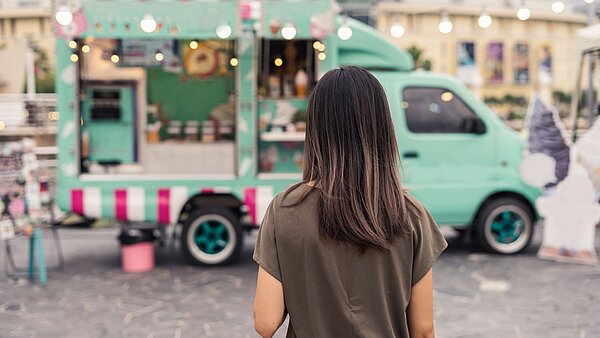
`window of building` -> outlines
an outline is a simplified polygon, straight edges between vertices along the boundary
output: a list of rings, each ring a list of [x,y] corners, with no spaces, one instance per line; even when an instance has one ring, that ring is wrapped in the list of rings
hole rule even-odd
[[[455,94],[451,91],[444,88],[422,87],[404,88],[403,95],[404,99],[403,106],[406,116],[407,126],[410,131],[414,133],[476,133],[478,130],[481,134],[481,129],[477,130],[476,125],[482,126],[481,122],[475,113]]]

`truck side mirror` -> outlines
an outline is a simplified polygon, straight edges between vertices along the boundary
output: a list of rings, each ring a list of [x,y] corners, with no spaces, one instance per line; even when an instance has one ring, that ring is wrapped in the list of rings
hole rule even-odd
[[[485,134],[487,129],[485,124],[479,117],[473,116],[469,116],[464,118],[463,117],[461,128],[465,133],[472,133],[480,135]]]

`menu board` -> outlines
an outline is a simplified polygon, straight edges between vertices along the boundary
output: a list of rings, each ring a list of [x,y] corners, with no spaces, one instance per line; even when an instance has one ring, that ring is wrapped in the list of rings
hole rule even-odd
[[[179,64],[179,59],[176,52],[177,48],[176,40],[154,40],[132,39],[124,39],[120,41],[120,48],[121,60],[120,65],[126,67],[138,67],[161,66],[173,66],[174,63]]]

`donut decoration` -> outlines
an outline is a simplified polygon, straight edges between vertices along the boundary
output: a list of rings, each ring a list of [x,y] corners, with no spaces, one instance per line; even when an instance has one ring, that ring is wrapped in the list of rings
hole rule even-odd
[[[210,77],[216,70],[219,63],[219,59],[217,51],[206,44],[199,44],[196,49],[187,48],[184,53],[184,68],[188,74],[200,77]]]

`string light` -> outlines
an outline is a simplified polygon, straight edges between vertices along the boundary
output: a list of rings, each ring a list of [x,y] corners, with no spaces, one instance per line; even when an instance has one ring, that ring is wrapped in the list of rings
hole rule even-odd
[[[120,61],[120,56],[115,53],[113,53],[110,58],[111,61],[116,64],[117,63]]]
[[[274,63],[275,66],[277,67],[281,67],[283,65],[283,61],[282,59],[278,57],[279,58],[275,58]]]
[[[157,27],[157,23],[153,16],[149,14],[146,14],[142,20],[140,22],[140,27],[143,31],[147,33],[151,33],[155,31]]]
[[[77,54],[71,54],[70,59],[73,62],[78,62],[79,58]]]
[[[159,62],[162,62],[164,59],[164,55],[160,50],[155,53],[155,60]]]
[[[222,39],[226,39],[230,37],[232,33],[232,28],[228,23],[224,23],[218,26],[217,25],[216,32],[217,36]]]
[[[313,49],[317,50],[319,49],[321,44],[322,44],[321,42],[317,40],[317,42],[316,40],[313,44]]]
[[[530,18],[531,14],[531,13],[530,9],[526,7],[525,2],[526,1],[522,1],[520,9],[517,12],[517,16],[519,20],[524,21],[528,20]]]
[[[564,2],[560,1],[555,1],[552,5],[551,7],[553,12],[557,14],[564,12],[565,6]]]
[[[73,15],[69,9],[68,7],[63,5],[58,10],[55,15],[56,20],[60,25],[65,26],[70,25],[73,20]]]
[[[349,40],[352,36],[353,32],[351,28],[348,23],[348,18],[344,17],[342,24],[338,29],[337,32],[338,37],[342,40]]]
[[[83,45],[81,48],[81,50],[82,52],[87,54],[88,53],[89,53],[91,49],[89,45]]]
[[[73,40],[71,40],[68,42],[68,46],[72,49],[78,48],[77,47],[77,42]]]
[[[195,50],[196,49],[197,49],[199,45],[197,41],[193,40],[194,41],[191,41],[189,45],[191,49]]]
[[[438,26],[439,31],[443,34],[448,34],[452,31],[453,27],[453,25],[449,18],[449,17],[447,12],[442,12],[439,25]]]
[[[401,38],[405,33],[405,29],[402,25],[398,16],[396,18],[393,25],[390,28],[390,33],[392,37],[397,38]]]
[[[230,60],[230,62],[229,62],[232,67],[236,67],[239,63],[238,59],[234,57],[233,56]]]
[[[485,29],[490,27],[493,21],[490,15],[484,10],[480,15],[478,19],[478,24],[481,28]]]
[[[281,30],[281,35],[284,39],[289,40],[291,40],[296,36],[297,32],[296,28],[294,26],[291,22],[288,22]]]
[[[319,52],[317,56],[320,61],[324,61],[326,58],[326,54],[323,52]]]
[[[55,111],[51,111],[49,112],[48,113],[48,119],[54,121],[55,121],[59,120],[60,116],[59,112]]]

